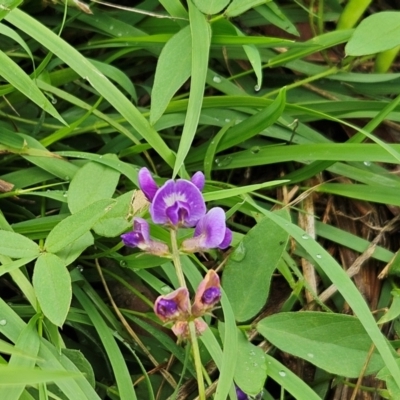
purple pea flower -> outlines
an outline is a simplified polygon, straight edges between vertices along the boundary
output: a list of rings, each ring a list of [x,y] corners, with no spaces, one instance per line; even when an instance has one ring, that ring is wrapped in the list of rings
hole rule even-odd
[[[190,181],[182,179],[175,180],[168,180],[164,185],[159,188],[152,177],[150,173],[146,168],[142,168],[139,172],[139,184],[141,189],[151,203],[150,212],[154,223],[170,225],[174,227],[191,227],[195,226],[199,219],[205,215],[206,209],[205,203],[201,191],[204,186],[205,179],[203,173],[199,172],[195,173]]]
[[[177,321],[171,328],[174,334],[180,339],[186,339],[190,337],[189,323],[186,321]],[[202,319],[198,318],[194,319],[194,320],[196,335],[199,336],[208,328],[208,325]]]
[[[213,270],[209,270],[204,278],[199,285],[196,291],[195,296],[194,302],[192,308],[192,315],[197,317],[203,315],[210,310],[219,302],[221,298],[221,294],[220,281],[218,274]]]
[[[183,241],[181,247],[183,251],[191,253],[201,251],[205,251],[212,248],[219,248],[224,249],[229,246],[232,240],[232,231],[226,227],[225,217],[225,213],[223,209],[219,207],[215,207],[208,211],[208,213],[199,220],[196,226],[193,238],[190,238]]]
[[[186,288],[181,287],[167,295],[159,296],[156,300],[154,306],[154,311],[157,316],[164,322],[175,321],[185,321],[190,316],[189,307],[190,309],[189,293]]]
[[[149,225],[147,221],[141,218],[135,217],[133,223],[133,231],[121,235],[122,240],[125,246],[132,247],[137,247],[145,252],[159,256],[164,256],[169,255],[169,250],[168,246],[164,243],[156,241],[150,239],[149,230]]]

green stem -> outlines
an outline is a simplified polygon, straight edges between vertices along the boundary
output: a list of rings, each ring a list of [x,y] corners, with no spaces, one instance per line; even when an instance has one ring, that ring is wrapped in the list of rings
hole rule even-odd
[[[197,379],[199,395],[199,400],[206,400],[205,393],[205,389],[203,376],[202,369],[202,362],[200,357],[200,353],[199,349],[194,321],[190,321],[189,324],[190,335],[192,346],[193,356],[194,360]]]
[[[172,254],[172,258],[175,268],[180,287],[182,287],[187,288],[187,287],[181,264],[179,251],[177,245],[176,230],[172,229],[170,230],[171,238]]]

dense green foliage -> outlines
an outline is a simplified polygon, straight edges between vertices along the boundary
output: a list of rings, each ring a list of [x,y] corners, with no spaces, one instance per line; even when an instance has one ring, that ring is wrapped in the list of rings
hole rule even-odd
[[[146,0],[139,4],[82,3],[74,0],[58,4],[32,0],[3,0],[0,4],[0,338],[0,399],[51,399],[198,399],[198,361],[189,342],[179,343],[153,312],[154,299],[179,287],[172,260],[124,247],[119,236],[131,229],[133,216],[149,219],[148,205],[138,190],[138,169],[147,167],[161,186],[170,177],[188,179],[197,171],[203,171],[207,180],[203,193],[208,206],[224,207],[233,237],[232,248],[181,256],[182,268],[192,295],[208,268],[218,269],[222,284],[221,308],[204,318],[210,327],[198,338],[207,398],[236,400],[235,384],[253,399],[356,399],[358,394],[400,399],[400,365],[397,353],[400,335],[397,239],[400,196],[399,162],[400,80],[396,58],[400,43],[400,12],[369,8],[369,1],[349,1],[346,6],[337,0],[305,3],[251,0]],[[151,225],[151,237],[171,243],[166,227]],[[178,241],[188,237],[193,230],[184,230]]]

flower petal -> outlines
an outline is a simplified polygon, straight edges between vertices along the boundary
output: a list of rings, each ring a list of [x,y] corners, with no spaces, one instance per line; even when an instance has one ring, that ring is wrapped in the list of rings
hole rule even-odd
[[[143,167],[144,168],[141,168],[138,174],[138,179],[140,188],[144,193],[149,201],[151,202],[153,199],[158,189],[158,186],[154,180],[150,172],[147,168]]]
[[[204,187],[205,182],[205,178],[204,174],[200,171],[198,171],[192,176],[191,181],[200,191],[202,191]]]
[[[181,320],[186,320],[189,315],[189,308],[190,304],[189,297],[189,293],[187,289],[182,287],[164,296],[159,296],[156,300],[154,306],[154,311],[159,318],[164,322]]]
[[[239,387],[235,385],[237,398],[239,400],[248,400],[248,398],[247,394],[244,393]]]
[[[159,189],[153,199],[150,210],[153,221],[158,224],[170,224],[174,226],[182,226],[189,227],[194,226],[205,213],[206,209],[204,200],[202,195],[198,188],[191,182],[186,180],[179,180],[175,182],[173,180],[169,180]]]
[[[231,245],[232,239],[232,231],[228,228],[226,228],[225,235],[223,241],[217,246],[221,249],[224,249]]]

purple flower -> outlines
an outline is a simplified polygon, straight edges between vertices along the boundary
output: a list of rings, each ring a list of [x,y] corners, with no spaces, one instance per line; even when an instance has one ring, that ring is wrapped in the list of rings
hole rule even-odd
[[[199,285],[196,291],[194,303],[192,307],[192,314],[197,317],[203,315],[210,310],[219,302],[221,298],[221,294],[220,281],[218,274],[213,270],[209,270],[204,278]]]
[[[156,241],[150,239],[149,230],[149,225],[146,220],[136,217],[133,223],[133,231],[121,235],[122,240],[125,246],[132,247],[137,247],[142,250],[148,253],[160,256],[164,256],[169,255],[169,249],[167,245],[163,243]]]
[[[201,191],[203,189],[205,181],[204,174],[200,171],[195,173],[190,181],[182,179],[175,180],[168,180],[164,185],[159,188],[147,168],[142,168],[139,172],[138,178],[140,187],[151,204],[150,211],[153,221],[157,224],[167,224],[176,227],[180,226],[187,227],[193,227],[205,213],[206,209],[204,200]]]
[[[199,220],[196,226],[193,238],[184,240],[181,247],[183,251],[190,252],[204,251],[208,249],[217,247],[223,249],[229,246],[232,240],[232,233],[230,229],[226,227],[225,217],[225,213],[223,209],[219,207],[215,207],[208,211],[208,213]]]
[[[189,297],[189,293],[187,289],[182,287],[164,296],[159,296],[156,300],[154,306],[154,311],[157,316],[164,322],[175,321],[184,321],[188,318],[190,314],[189,310],[190,304]]]
[[[237,398],[239,400],[248,400],[248,398],[247,394],[244,393],[239,387],[235,385]]]

